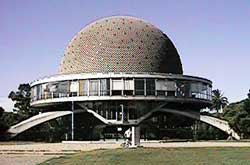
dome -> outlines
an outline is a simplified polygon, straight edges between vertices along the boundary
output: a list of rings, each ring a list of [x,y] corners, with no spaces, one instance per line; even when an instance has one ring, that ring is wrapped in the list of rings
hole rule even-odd
[[[160,30],[151,24],[137,18],[124,16],[116,16],[114,17],[110,17],[98,20],[90,24],[77,33],[71,41],[66,49],[63,59],[60,66],[60,74],[81,73],[114,72],[149,72],[183,74],[181,61],[178,53],[174,45],[168,37]]]

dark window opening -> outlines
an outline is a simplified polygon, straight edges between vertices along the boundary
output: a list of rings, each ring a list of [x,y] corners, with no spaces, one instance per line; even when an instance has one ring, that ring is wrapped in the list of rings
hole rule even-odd
[[[146,79],[146,94],[149,95],[155,95],[155,79]]]
[[[144,79],[135,79],[135,95],[144,95]]]

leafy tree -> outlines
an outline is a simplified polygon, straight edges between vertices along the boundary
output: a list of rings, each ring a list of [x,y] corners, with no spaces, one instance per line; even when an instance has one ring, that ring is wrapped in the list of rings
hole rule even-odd
[[[8,128],[7,124],[4,122],[2,118],[3,118],[4,110],[1,106],[0,109],[0,133],[1,133],[7,130]]]
[[[1,118],[4,112],[4,110],[1,106],[0,109],[0,116]]]
[[[212,107],[210,108],[214,108],[217,112],[221,109],[225,107],[228,103],[228,100],[226,96],[225,98],[219,89],[215,89],[217,90],[213,90],[212,93]]]
[[[24,118],[22,119],[25,119],[33,115],[33,114],[30,107],[31,88],[29,84],[20,84],[18,88],[18,91],[14,92],[15,91],[11,91],[8,97],[13,101],[15,102],[13,111],[16,112]]]
[[[249,89],[248,97],[245,101],[244,103],[244,107],[245,111],[249,114],[250,117],[250,91]]]
[[[224,119],[228,120],[230,125],[238,132],[241,133],[244,138],[250,138],[250,92],[249,90],[248,97],[248,98],[243,100],[239,102],[229,104],[225,109],[224,113],[223,115]]]

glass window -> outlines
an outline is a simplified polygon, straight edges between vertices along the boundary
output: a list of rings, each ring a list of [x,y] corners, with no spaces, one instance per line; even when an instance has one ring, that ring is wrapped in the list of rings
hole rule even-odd
[[[99,80],[90,80],[89,83],[89,95],[92,96],[98,96],[99,86]]]
[[[37,92],[37,97],[36,97],[39,101],[42,97],[42,91],[41,87],[43,87],[41,85],[37,85],[37,89],[36,87],[37,91],[36,94]]]
[[[208,94],[208,89],[206,84],[204,83],[202,83],[202,88],[201,92],[202,96],[202,99],[208,99],[208,96],[207,98]]]
[[[160,96],[165,96],[166,95],[167,87],[167,81],[166,83],[165,79],[160,79],[156,81],[156,85],[157,95]]]
[[[136,109],[135,105],[133,104],[128,104],[128,120],[133,120],[137,119],[138,113],[137,115],[138,111]]]
[[[191,97],[195,98],[199,98],[200,97],[199,94],[201,90],[200,87],[202,87],[198,84],[200,83],[193,83],[195,82],[191,83]]]
[[[176,96],[176,82],[174,81],[167,80],[166,84],[167,82],[166,86],[167,84],[167,96]]]
[[[80,91],[79,89],[80,93],[80,96],[87,96],[88,94],[88,80],[81,80],[79,81],[80,85]]]
[[[123,80],[121,79],[113,79],[112,82],[112,90],[123,90]]]
[[[125,79],[124,82],[125,90],[134,90],[134,83],[133,79]]]
[[[41,85],[42,90],[41,93],[41,97],[42,99],[46,99],[51,98],[49,96],[49,92],[48,83],[45,83]]]
[[[190,97],[192,96],[191,91],[192,86],[191,88],[190,83],[190,82],[179,81],[178,80],[176,84],[177,86],[177,97]]]
[[[149,95],[155,95],[155,79],[146,79],[146,94]]]
[[[123,80],[121,79],[112,79],[112,95],[115,96],[113,95],[121,96],[122,95],[123,85],[124,87],[123,83]]]
[[[135,95],[144,95],[144,79],[135,79]]]
[[[57,85],[57,91],[56,92],[58,93],[59,97],[66,97],[69,90],[68,91],[69,86],[69,82],[67,81],[61,81],[63,82],[59,82]]]
[[[36,92],[35,94],[36,88],[35,90],[36,87],[37,86],[31,88],[31,99],[32,101],[37,99],[34,98],[36,97]]]
[[[208,86],[208,100],[212,100],[212,87],[210,85],[206,85]]]
[[[105,96],[110,95],[110,80],[108,79],[101,79],[100,82],[100,94],[101,96]]]
[[[61,97],[67,96],[68,88],[68,82],[66,81],[62,81],[64,82],[53,82],[41,84],[34,87],[33,88],[33,99],[37,100],[42,99],[56,98]]]
[[[71,81],[70,84],[70,96],[77,96],[77,95],[79,91],[79,81]]]
[[[109,107],[110,111],[111,115],[110,113],[111,118],[109,119],[114,120],[116,120],[117,117],[116,106],[110,104]]]
[[[134,83],[133,79],[125,79],[124,82],[124,95],[133,95],[134,87]]]
[[[211,87],[208,85],[204,83],[196,82],[192,82],[191,85],[191,95],[193,98],[206,99],[211,100]]]
[[[191,97],[191,86],[190,82],[185,82],[184,86],[185,84],[185,90],[184,88],[185,92],[184,90],[185,94],[185,97]]]

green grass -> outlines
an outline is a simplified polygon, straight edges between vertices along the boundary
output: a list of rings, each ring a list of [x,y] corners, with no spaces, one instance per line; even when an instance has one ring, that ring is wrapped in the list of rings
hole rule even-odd
[[[250,165],[250,148],[242,148],[223,147],[219,148],[155,148],[125,149],[98,150],[88,152],[84,152],[74,155],[51,159],[41,164],[43,165],[48,164],[64,164],[69,165],[96,164],[98,165],[117,164],[154,165],[158,164],[183,165],[205,164],[218,165],[224,164],[235,165]]]

